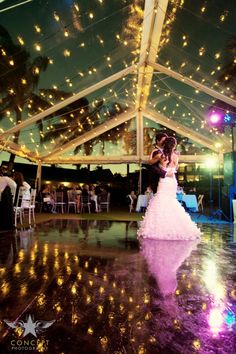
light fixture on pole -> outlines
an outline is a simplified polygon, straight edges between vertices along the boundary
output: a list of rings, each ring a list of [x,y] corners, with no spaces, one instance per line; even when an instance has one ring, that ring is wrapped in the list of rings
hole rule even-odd
[[[217,165],[217,161],[216,157],[212,155],[213,156],[208,156],[205,162],[205,166],[209,169],[210,175],[210,180],[209,178],[210,183],[209,194],[210,212],[210,216],[214,215],[213,214],[213,180],[212,171]]]
[[[218,159],[217,163],[218,171],[217,170],[218,176],[218,208],[213,214],[213,216],[217,216],[220,220],[222,217],[222,215],[225,219],[229,220],[229,219],[222,210],[221,207],[221,189],[220,172],[220,148],[222,147],[221,143],[216,143],[215,146],[218,150]]]

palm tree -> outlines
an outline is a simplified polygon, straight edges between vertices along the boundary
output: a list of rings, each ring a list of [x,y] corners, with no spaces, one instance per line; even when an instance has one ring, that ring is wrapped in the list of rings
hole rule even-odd
[[[106,114],[106,121],[123,112],[123,108],[116,102],[115,102],[108,106],[104,104],[103,100],[97,101],[93,107],[90,106],[88,101],[86,98],[82,98],[56,113],[63,116],[61,123],[54,124],[54,127],[52,131],[46,132],[43,135],[42,141],[47,142],[53,139],[57,139],[57,145],[63,146],[64,143],[77,137],[83,133],[92,129],[100,123],[100,114]],[[92,154],[94,146],[102,140],[102,155],[104,152],[105,142],[110,142],[114,144],[118,144],[117,137],[118,134],[117,129],[119,129],[119,134],[123,135],[127,126],[125,123],[119,126],[119,128],[114,128],[87,142],[82,145],[83,150],[86,156],[88,156]],[[78,154],[80,150],[80,145],[74,148],[74,155]],[[66,93],[60,92],[61,97],[66,98]],[[54,92],[50,91],[50,95],[52,96]],[[65,133],[67,140],[64,139]],[[46,93],[47,89],[42,91]]]
[[[14,114],[14,118],[16,125],[22,121],[22,113],[26,108],[26,104],[29,113],[37,113],[39,105],[42,110],[47,108],[51,105],[34,92],[38,85],[39,84],[40,74],[47,69],[49,61],[48,57],[42,56],[38,56],[32,61],[30,57],[30,53],[19,45],[14,43],[9,33],[4,27],[0,25],[0,90],[1,94],[0,105],[0,121],[6,118],[7,110]],[[15,133],[13,141],[17,143],[19,139],[20,132]],[[10,162],[14,162],[15,155],[11,153]]]
[[[84,131],[88,131],[92,129],[99,121],[99,114],[103,108],[103,100],[96,102],[93,108],[90,107],[89,102],[86,97],[83,97],[63,108],[59,110],[54,114],[48,116],[45,122],[55,116],[62,118],[56,122],[53,126],[52,130],[43,132],[45,131],[42,128],[41,141],[42,142],[46,143],[55,139],[58,145],[63,146],[67,141],[72,140],[81,135]],[[66,92],[52,89],[48,90],[44,89],[40,90],[44,97],[50,97],[51,101],[55,101],[57,102],[61,99],[65,99],[72,95],[70,93]],[[87,155],[91,154],[92,150],[93,149],[89,141],[87,144],[84,144]],[[79,150],[79,146],[74,149],[74,154],[77,154]]]
[[[231,36],[227,44],[224,52],[225,54],[226,63],[223,68],[219,77],[219,81],[225,86],[229,84],[230,83],[235,85],[236,79],[236,36]]]

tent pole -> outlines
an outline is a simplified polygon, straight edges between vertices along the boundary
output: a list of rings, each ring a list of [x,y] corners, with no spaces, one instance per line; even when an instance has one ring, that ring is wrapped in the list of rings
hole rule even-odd
[[[35,183],[35,188],[37,191],[38,192],[40,191],[41,187],[42,170],[42,164],[40,160],[38,163],[36,178]]]
[[[127,178],[129,178],[130,170],[130,166],[128,162],[127,167]]]
[[[141,194],[142,194],[142,163],[140,160],[139,165],[139,178],[138,189],[138,193]]]
[[[142,166],[143,146],[143,118],[142,111],[139,109],[136,115],[137,133],[136,137],[137,155],[139,162],[139,174],[138,191],[140,195],[142,188],[142,176],[141,172]]]

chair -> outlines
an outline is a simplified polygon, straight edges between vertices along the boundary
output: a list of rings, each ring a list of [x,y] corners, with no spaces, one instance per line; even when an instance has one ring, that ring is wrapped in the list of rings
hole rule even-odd
[[[90,210],[91,204],[89,197],[90,196],[85,195],[81,195],[80,204],[80,209],[81,213],[83,212],[84,208],[87,208],[89,213],[91,213],[91,208]]]
[[[203,212],[203,201],[204,195],[200,195],[202,194],[198,195],[198,209],[202,211],[200,212]]]
[[[20,223],[21,225],[23,224],[22,219],[22,215],[23,217],[21,206],[23,194],[23,189],[21,188],[19,188],[19,190],[16,201],[16,205],[13,207],[14,213],[14,224],[15,228],[17,225],[17,221],[18,217],[20,219]]]
[[[36,193],[36,189],[31,189],[30,196],[30,200],[22,199],[21,206],[20,206],[23,217],[24,219],[25,213],[26,210],[28,212],[29,220],[29,225],[31,225],[31,223],[32,217],[35,224],[35,205]]]
[[[129,212],[131,213],[134,207],[134,201],[132,197],[130,196],[132,195],[127,195],[127,197],[129,200]]]
[[[74,207],[74,212],[77,213],[77,202],[76,197],[74,191],[70,190],[67,191],[68,199],[68,208],[67,212],[69,213],[70,207]]]
[[[100,202],[100,210],[105,209],[106,209],[107,212],[109,212],[110,200],[110,192],[108,192],[107,195],[107,200],[103,202]]]
[[[59,207],[61,208],[61,213],[64,213],[64,207],[66,204],[64,201],[63,192],[60,192],[56,191],[54,197],[55,195],[55,208],[56,210],[58,206]]]

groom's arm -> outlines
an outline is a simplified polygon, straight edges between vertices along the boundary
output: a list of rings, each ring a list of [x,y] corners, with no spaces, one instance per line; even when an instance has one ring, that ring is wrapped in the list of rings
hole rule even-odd
[[[174,176],[174,172],[172,171],[168,171],[168,172],[159,165],[158,162],[162,161],[162,153],[159,149],[155,150],[154,150],[148,162],[149,162],[150,165],[152,165],[151,170],[152,168],[152,172],[162,178],[168,177],[172,177]],[[165,160],[165,159],[163,160],[164,162]]]
[[[167,174],[167,171],[163,169],[158,165],[152,165],[152,172],[160,176],[161,178],[165,178]]]
[[[162,169],[158,163],[161,159],[162,154],[161,150],[157,149],[153,151],[150,157],[148,162],[151,166],[152,173],[153,173],[161,177],[161,178],[165,178],[167,171],[166,172],[163,168]]]
[[[161,150],[157,149],[155,150],[153,150],[148,161],[148,164],[152,165],[155,164],[160,161],[162,153]]]

